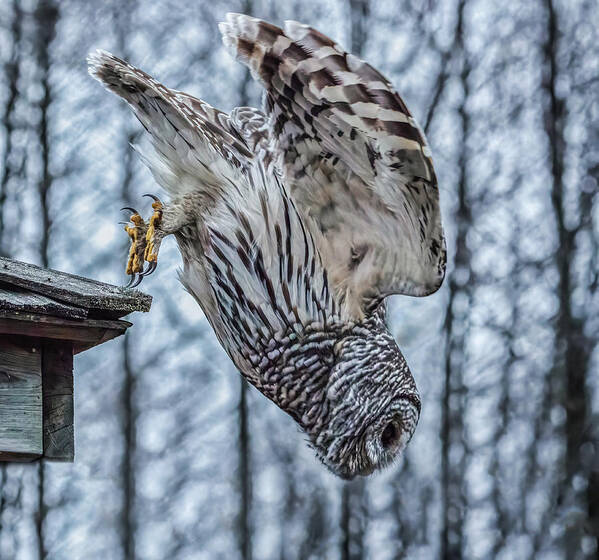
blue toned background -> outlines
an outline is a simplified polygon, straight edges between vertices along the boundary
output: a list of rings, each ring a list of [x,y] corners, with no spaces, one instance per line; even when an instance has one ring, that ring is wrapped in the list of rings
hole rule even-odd
[[[101,47],[133,62],[169,86],[188,91],[226,112],[239,103],[260,104],[260,90],[222,47],[216,26],[228,11],[242,11],[279,23],[288,18],[311,24],[378,67],[393,82],[429,137],[438,176],[449,255],[448,276],[441,290],[429,298],[391,297],[391,325],[417,381],[423,401],[421,421],[405,456],[385,473],[348,483],[335,479],[318,463],[291,419],[251,388],[246,387],[217,342],[199,307],[176,280],[180,258],[172,240],[163,243],[159,269],[140,286],[155,298],[151,313],[135,315],[129,334],[75,358],[76,456],[75,464],[0,465],[0,559],[341,559],[591,559],[598,554],[599,524],[599,96],[599,8],[595,0],[545,0],[501,2],[482,0],[412,0],[166,1],[1,0],[0,5],[0,254],[119,284],[125,283],[126,234],[120,228],[121,206],[150,207],[141,194],[159,190],[128,144],[143,142],[142,129],[126,107],[88,76],[84,56]]]

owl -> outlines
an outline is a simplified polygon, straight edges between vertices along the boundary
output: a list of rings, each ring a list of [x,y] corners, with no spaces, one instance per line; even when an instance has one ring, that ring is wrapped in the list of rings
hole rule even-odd
[[[125,228],[132,241],[126,270],[135,285],[155,269],[162,239],[173,234],[182,256],[181,282],[203,310],[222,346],[245,378],[299,424],[320,461],[333,473],[345,479],[369,474],[390,464],[408,444],[418,422],[421,405],[415,382],[403,356],[386,325],[386,297],[392,294],[425,296],[439,289],[445,274],[446,253],[436,178],[426,137],[389,81],[378,71],[311,27],[290,21],[282,28],[246,15],[229,14],[219,27],[225,47],[248,68],[264,89],[263,108],[237,107],[227,114],[186,93],[167,88],[147,74],[107,52],[99,51],[88,56],[90,74],[127,102],[148,134],[152,150],[139,154],[168,196],[168,203],[151,194],[153,212],[147,221],[134,209]]]

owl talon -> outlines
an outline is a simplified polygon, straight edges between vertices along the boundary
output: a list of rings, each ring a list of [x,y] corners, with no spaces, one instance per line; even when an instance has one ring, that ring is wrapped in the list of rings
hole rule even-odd
[[[129,236],[131,243],[127,260],[126,273],[132,277],[126,287],[133,288],[140,284],[144,277],[153,273],[157,266],[158,251],[162,237],[157,230],[162,222],[163,204],[156,196],[148,194],[153,200],[152,207],[154,212],[147,223],[133,207],[125,207],[121,210],[127,210],[132,212],[129,223],[124,223],[124,228]],[[150,263],[144,267],[145,262]]]
[[[130,288],[133,284],[136,279],[136,274],[132,274],[131,273],[129,282],[124,286],[122,287],[126,288]]]
[[[145,222],[138,212],[133,208],[129,207],[125,207],[121,210],[128,210],[134,213],[130,216],[130,222],[134,225],[125,224],[124,228],[128,235],[131,241],[131,245],[129,251],[126,269],[127,275],[134,275],[143,271],[143,258],[145,247],[145,234],[147,230],[147,226]]]
[[[143,195],[153,199],[152,207],[154,212],[149,221],[149,225],[146,234],[146,246],[144,256],[145,260],[155,265],[157,262],[160,241],[156,234],[158,226],[159,227],[162,221],[163,209],[164,207],[159,198],[154,195],[148,194]],[[154,266],[149,273],[153,272],[156,266]]]
[[[138,286],[141,282],[143,280],[143,276],[144,275],[141,274],[137,275],[137,279],[129,286],[127,287],[131,288],[134,288]]]
[[[157,262],[153,261],[147,266],[141,274],[143,277],[151,275],[156,269],[157,267]]]

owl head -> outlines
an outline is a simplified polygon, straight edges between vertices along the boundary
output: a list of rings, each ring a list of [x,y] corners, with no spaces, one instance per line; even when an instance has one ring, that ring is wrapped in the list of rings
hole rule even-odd
[[[309,433],[312,445],[321,461],[335,474],[345,479],[351,479],[358,475],[367,475],[392,463],[400,454],[410,440],[418,422],[420,411],[420,401],[415,382],[403,356],[390,334],[383,328],[358,327],[337,342],[335,349],[335,363],[331,371],[323,396],[321,421]]]

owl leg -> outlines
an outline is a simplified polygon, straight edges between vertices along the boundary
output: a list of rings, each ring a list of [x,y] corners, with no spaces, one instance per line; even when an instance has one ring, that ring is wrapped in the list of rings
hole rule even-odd
[[[164,206],[158,198],[152,195],[145,195],[154,199],[152,206],[154,212],[147,223],[135,209],[128,207],[122,209],[134,212],[129,221],[134,225],[125,224],[125,229],[131,241],[126,269],[126,273],[130,276],[130,280],[126,287],[135,287],[140,284],[144,277],[154,272],[157,265],[158,250],[163,236],[158,235],[158,231],[162,221]],[[144,269],[145,262],[150,264]]]
[[[155,195],[147,194],[146,196],[153,198],[152,208],[154,212],[150,219],[146,234],[146,244],[144,254],[144,260],[150,263],[148,267],[143,273],[144,276],[153,273],[157,265],[158,253],[163,236],[159,233],[163,220],[164,205]]]
[[[125,228],[131,240],[131,244],[126,272],[132,277],[127,287],[135,287],[147,276],[153,273],[157,266],[159,248],[165,236],[175,233],[190,221],[181,204],[174,201],[167,205],[163,204],[155,195],[147,194],[153,201],[152,205],[153,213],[147,222],[132,208],[125,208],[134,212],[130,219],[132,227],[127,224]],[[144,268],[144,262],[150,263]]]
[[[126,207],[121,210],[129,210],[133,213],[130,218],[130,222],[132,226],[126,223],[124,228],[129,236],[131,244],[129,250],[126,268],[126,272],[130,277],[130,281],[127,287],[139,284],[135,282],[143,272],[145,248],[146,248],[146,235],[148,227],[139,213],[134,208]]]

